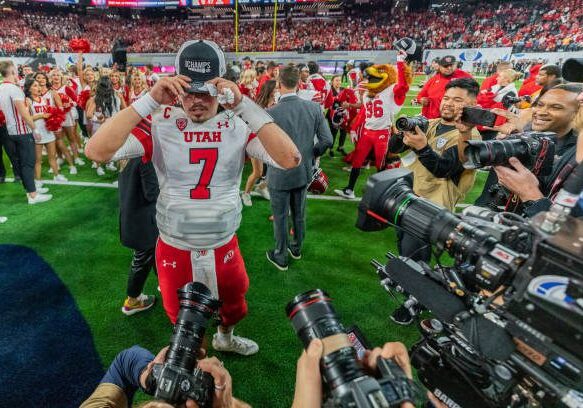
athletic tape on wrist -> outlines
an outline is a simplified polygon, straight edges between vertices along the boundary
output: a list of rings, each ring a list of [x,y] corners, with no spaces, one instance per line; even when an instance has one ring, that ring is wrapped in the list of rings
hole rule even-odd
[[[160,103],[156,102],[149,92],[148,92],[137,100],[131,105],[138,114],[143,118],[147,117],[149,115],[153,112],[160,107]]]
[[[264,110],[247,97],[244,95],[241,101],[233,110],[234,113],[238,115],[241,119],[247,123],[252,132],[257,133],[266,124],[274,122],[273,118]]]

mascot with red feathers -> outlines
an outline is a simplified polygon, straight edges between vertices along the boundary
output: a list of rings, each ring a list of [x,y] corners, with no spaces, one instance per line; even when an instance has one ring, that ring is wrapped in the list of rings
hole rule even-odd
[[[335,190],[336,195],[350,199],[355,198],[354,189],[362,167],[370,153],[374,153],[375,165],[378,171],[383,169],[388,148],[388,144],[394,119],[404,103],[412,78],[412,70],[405,62],[408,53],[399,49],[396,67],[388,64],[379,64],[368,67],[363,73],[365,80],[363,85],[366,89],[361,108],[351,127],[351,137],[353,141],[357,140],[355,149],[352,155],[352,166],[348,186],[341,190]]]

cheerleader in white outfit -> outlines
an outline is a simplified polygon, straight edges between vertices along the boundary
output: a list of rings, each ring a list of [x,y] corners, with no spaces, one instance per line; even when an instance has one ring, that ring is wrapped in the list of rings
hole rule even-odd
[[[49,164],[54,174],[54,180],[59,181],[68,181],[65,177],[59,174],[59,170],[56,158],[56,138],[54,133],[46,129],[45,120],[50,116],[47,112],[50,105],[47,104],[46,99],[42,99],[42,90],[38,82],[33,78],[30,77],[25,80],[24,89],[27,105],[34,121],[37,133],[41,135],[41,139],[36,141],[36,152],[35,175],[35,180],[40,183],[41,176],[42,156],[42,152],[43,146],[46,147]]]

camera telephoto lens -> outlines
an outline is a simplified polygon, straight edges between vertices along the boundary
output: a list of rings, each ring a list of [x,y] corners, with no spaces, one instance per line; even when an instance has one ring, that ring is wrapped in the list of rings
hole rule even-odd
[[[343,386],[360,377],[365,376],[357,362],[356,352],[349,341],[345,329],[339,321],[327,293],[319,289],[313,289],[297,296],[286,306],[286,313],[291,322],[294,329],[306,348],[313,339],[321,339],[324,344],[324,352],[321,362],[322,372],[330,391],[342,394]]]
[[[195,367],[197,363],[197,353],[201,346],[209,319],[217,312],[221,302],[213,297],[209,289],[203,284],[196,282],[191,282],[178,290],[180,308],[175,326],[171,337],[166,359],[167,364],[179,367],[187,371],[192,371]]]
[[[428,120],[424,116],[418,115],[420,116],[408,117],[402,117],[396,120],[395,125],[398,130],[402,132],[407,131],[414,132],[417,125],[423,132],[427,132],[429,124]]]

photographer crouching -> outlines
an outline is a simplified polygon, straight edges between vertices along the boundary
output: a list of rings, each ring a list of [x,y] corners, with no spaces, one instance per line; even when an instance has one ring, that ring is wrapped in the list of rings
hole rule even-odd
[[[216,357],[204,358],[206,352],[201,347],[209,320],[218,312],[221,302],[213,297],[210,290],[203,283],[192,282],[177,290],[180,307],[169,346],[164,348],[155,356],[147,350],[138,346],[134,346],[119,353],[112,363],[95,391],[81,406],[81,408],[130,408],[135,394],[139,389],[159,400],[147,403],[141,408],[166,408],[170,407],[203,408],[244,408],[250,406],[233,398],[231,376]]]
[[[440,118],[428,120],[421,116],[413,118],[399,118],[396,123],[397,128],[403,131],[403,137],[392,137],[389,143],[389,151],[393,153],[402,153],[410,149],[410,153],[402,158],[403,166],[412,170],[414,177],[413,189],[416,194],[453,211],[455,206],[473,186],[475,179],[475,171],[466,169],[462,165],[459,158],[458,146],[463,146],[466,140],[480,139],[479,133],[474,126],[461,120],[463,109],[475,105],[479,89],[478,83],[470,78],[453,79],[446,87],[445,93],[440,105]],[[397,230],[399,254],[417,261],[429,262],[431,258],[431,245],[401,230]],[[404,305],[391,314],[391,319],[398,324],[407,325],[413,322],[412,314]]]

